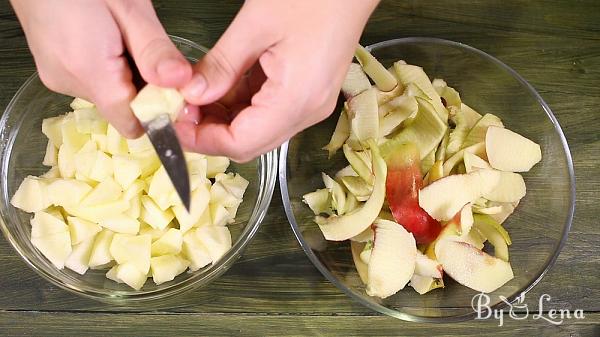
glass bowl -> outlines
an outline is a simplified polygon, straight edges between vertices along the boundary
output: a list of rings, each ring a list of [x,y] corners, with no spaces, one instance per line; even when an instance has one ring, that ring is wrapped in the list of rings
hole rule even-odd
[[[26,263],[45,279],[62,288],[80,295],[119,305],[132,305],[163,298],[205,285],[224,273],[240,256],[257,231],[267,211],[274,190],[277,174],[277,155],[275,151],[266,154],[252,162],[244,164],[232,163],[229,170],[243,175],[250,183],[236,217],[236,223],[229,225],[232,237],[232,248],[217,262],[193,273],[184,273],[178,276],[174,280],[157,286],[149,279],[139,292],[105,278],[106,271],[90,270],[83,276],[68,269],[58,270],[33,246],[30,240],[30,215],[13,207],[9,202],[23,178],[29,175],[40,175],[48,169],[41,165],[47,140],[41,131],[42,119],[62,114],[70,110],[69,103],[73,98],[54,93],[45,88],[38,75],[34,74],[23,84],[7,107],[0,121],[1,189],[0,226],[6,238]],[[177,37],[171,37],[175,44],[191,62],[195,62],[205,54],[207,49],[190,41]]]
[[[572,160],[565,137],[551,110],[532,86],[510,68],[492,56],[463,44],[434,38],[405,38],[381,42],[368,47],[375,57],[387,66],[400,59],[422,67],[431,78],[441,78],[460,92],[463,101],[480,112],[497,114],[508,128],[529,138],[541,145],[544,158],[529,172],[524,174],[528,192],[515,212],[504,224],[514,241],[510,247],[511,263],[516,277],[490,295],[490,308],[498,308],[504,306],[501,296],[510,302],[536,285],[553,264],[566,240],[574,212],[575,186]],[[321,172],[333,174],[347,164],[340,150],[331,160],[327,160],[327,152],[321,149],[329,140],[339,115],[335,113],[329,119],[297,135],[281,147],[279,173],[280,185],[286,213],[293,230],[304,251],[320,272],[347,295],[373,310],[407,321],[432,322],[460,321],[474,318],[476,313],[470,304],[476,292],[445,277],[446,287],[420,295],[408,286],[393,296],[383,300],[366,295],[364,287],[355,269],[351,255],[349,242],[324,242],[310,210],[302,201],[302,195],[322,187]]]

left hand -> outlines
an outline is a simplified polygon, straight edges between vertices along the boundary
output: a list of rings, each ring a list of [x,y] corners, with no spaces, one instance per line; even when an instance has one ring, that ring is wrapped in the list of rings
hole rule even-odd
[[[176,125],[177,130],[184,147],[194,151],[212,155],[225,155],[239,162],[248,161],[275,148],[303,129],[326,118],[334,109],[341,86],[366,21],[377,4],[378,0],[287,0],[247,0],[230,26],[214,47],[195,67],[193,79],[182,90],[187,102],[201,107],[187,109]]]

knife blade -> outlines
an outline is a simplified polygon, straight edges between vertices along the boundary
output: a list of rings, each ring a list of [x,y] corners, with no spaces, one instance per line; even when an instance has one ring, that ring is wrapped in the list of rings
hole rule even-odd
[[[143,127],[170,179],[182,203],[188,212],[190,211],[190,184],[187,164],[184,156],[183,151],[170,118],[169,114],[165,112],[164,114],[160,114],[148,121],[141,123]],[[132,81],[139,92],[146,84],[137,68],[133,59],[127,51],[124,55],[130,67],[132,74]]]
[[[165,113],[158,116],[149,122],[142,124],[155,150],[171,181],[178,195],[186,209],[189,213],[190,207],[190,185],[187,164],[180,144],[177,138],[176,133],[170,119],[169,115]]]

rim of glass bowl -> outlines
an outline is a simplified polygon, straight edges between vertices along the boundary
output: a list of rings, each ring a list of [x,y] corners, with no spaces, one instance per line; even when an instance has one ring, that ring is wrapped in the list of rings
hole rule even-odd
[[[162,288],[149,291],[129,292],[123,292],[107,289],[95,289],[91,287],[80,287],[65,283],[51,274],[37,267],[37,263],[29,258],[14,236],[10,232],[5,222],[10,218],[7,210],[13,207],[9,202],[8,189],[8,166],[13,147],[14,141],[25,116],[23,114],[7,136],[7,141],[0,142],[1,165],[0,170],[0,186],[2,190],[1,200],[3,204],[0,208],[0,227],[5,237],[9,241],[13,248],[27,264],[31,268],[45,279],[59,287],[73,293],[104,302],[115,304],[135,304],[160,299],[181,293],[209,283],[225,272],[241,255],[243,250],[253,238],[266,215],[275,187],[277,176],[277,149],[261,156],[258,160],[259,187],[257,199],[249,219],[238,240],[218,262],[202,272],[196,273],[187,279]],[[34,72],[22,85],[8,104],[0,121],[0,133],[4,134],[10,112],[30,83],[39,79],[38,73]],[[206,53],[208,49],[189,40],[180,37],[169,35],[176,44],[184,45]]]
[[[560,241],[556,244],[553,255],[546,261],[544,267],[531,283],[521,289],[507,299],[510,303],[514,302],[521,293],[527,293],[537,284],[554,264],[567,239],[568,234],[571,227],[575,208],[575,178],[572,158],[567,141],[561,128],[550,108],[533,87],[514,70],[496,58],[480,50],[465,44],[444,39],[423,37],[409,37],[383,41],[366,47],[369,51],[375,49],[401,43],[416,43],[423,42],[463,48],[491,61],[509,73],[523,85],[538,102],[554,126],[555,130],[559,136],[566,156],[570,185],[570,195],[569,208],[566,221]],[[281,146],[279,156],[279,180],[282,199],[287,217],[294,233],[302,248],[311,261],[324,276],[339,289],[356,301],[373,310],[405,321],[422,322],[449,322],[469,320],[475,318],[476,312],[452,316],[440,317],[428,317],[399,312],[373,302],[363,300],[337,279],[317,257],[303,237],[291,207],[287,182],[287,158],[289,141]],[[492,307],[491,310],[503,308],[508,304],[501,302]]]

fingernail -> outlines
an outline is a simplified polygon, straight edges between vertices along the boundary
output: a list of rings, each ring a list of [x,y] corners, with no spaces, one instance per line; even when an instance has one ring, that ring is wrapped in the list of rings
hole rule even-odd
[[[202,98],[201,97],[204,92],[206,88],[206,81],[204,77],[200,74],[195,74],[189,84],[184,88],[184,95],[189,98],[196,99]]]

